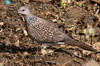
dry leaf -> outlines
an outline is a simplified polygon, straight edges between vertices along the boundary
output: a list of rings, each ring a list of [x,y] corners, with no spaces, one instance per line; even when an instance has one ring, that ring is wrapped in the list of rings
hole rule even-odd
[[[19,47],[19,41],[18,39],[15,43],[16,46]]]
[[[25,56],[29,54],[29,53],[25,51],[24,53],[23,51],[23,56]]]
[[[94,48],[98,51],[100,51],[100,42],[95,42],[97,43],[93,44],[93,48]]]

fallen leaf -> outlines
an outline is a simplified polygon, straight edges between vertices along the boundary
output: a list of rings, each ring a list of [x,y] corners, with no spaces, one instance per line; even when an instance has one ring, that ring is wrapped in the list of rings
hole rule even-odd
[[[93,48],[94,48],[98,51],[100,51],[100,42],[95,42],[97,43],[93,44]]]

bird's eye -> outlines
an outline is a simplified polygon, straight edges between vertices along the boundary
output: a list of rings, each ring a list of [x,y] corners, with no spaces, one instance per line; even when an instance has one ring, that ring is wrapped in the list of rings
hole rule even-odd
[[[24,11],[25,11],[25,9],[21,10]]]

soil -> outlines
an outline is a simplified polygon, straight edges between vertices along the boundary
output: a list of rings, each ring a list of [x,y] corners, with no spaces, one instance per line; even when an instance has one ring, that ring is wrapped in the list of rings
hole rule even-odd
[[[65,3],[68,5],[65,7],[63,7],[59,5],[60,1],[54,0],[55,1],[50,0],[50,2],[44,2],[44,0],[39,0],[41,1],[35,0],[36,1],[32,0],[28,1],[29,0],[10,0],[11,2],[11,4],[4,4],[6,3],[2,0],[0,0],[0,64],[4,66],[82,66],[82,64],[89,60],[93,58],[99,63],[100,63],[100,55],[98,59],[97,56],[98,53],[92,54],[87,54],[82,52],[86,50],[84,50],[78,47],[72,46],[67,45],[69,46],[59,47],[61,46],[53,47],[50,48],[54,50],[54,52],[53,53],[49,53],[45,55],[42,55],[40,49],[41,51],[41,45],[37,43],[37,42],[33,40],[27,35],[26,35],[25,31],[27,31],[26,29],[25,20],[22,15],[18,14],[17,12],[18,8],[24,4],[23,2],[25,2],[26,6],[28,6],[33,14],[37,16],[47,20],[56,24],[60,30],[64,32],[72,38],[87,44],[92,46],[94,49],[93,44],[100,42],[100,12],[99,7],[100,9],[100,4],[95,2],[84,0],[77,0],[73,1],[70,3]],[[88,28],[93,28],[94,32],[87,34],[87,33],[83,31]],[[94,39],[91,38],[93,37]],[[2,24],[3,22],[3,26]]]

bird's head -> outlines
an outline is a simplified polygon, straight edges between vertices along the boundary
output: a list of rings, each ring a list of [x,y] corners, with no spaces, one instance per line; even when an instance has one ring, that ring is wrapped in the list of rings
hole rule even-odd
[[[28,10],[30,9],[24,6],[23,6],[18,9],[18,13],[20,14],[27,15],[25,16],[31,15],[30,11]]]

